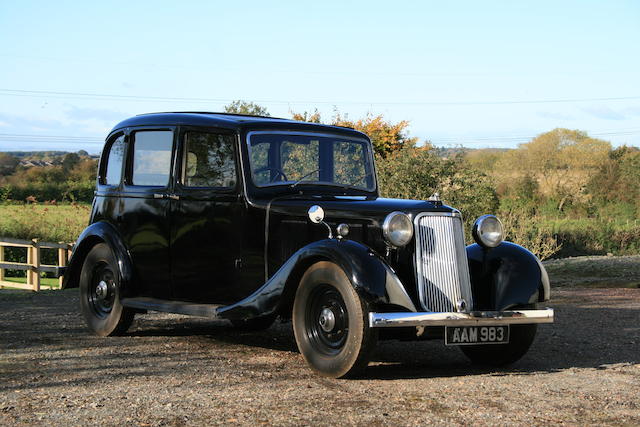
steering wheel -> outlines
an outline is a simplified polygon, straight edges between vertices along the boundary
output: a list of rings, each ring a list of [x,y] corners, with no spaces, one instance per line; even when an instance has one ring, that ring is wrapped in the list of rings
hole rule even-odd
[[[271,180],[268,182],[283,181],[288,181],[288,179],[286,175],[281,169],[269,167],[263,167],[254,171],[253,173],[256,174],[267,171],[271,171],[276,172],[275,177]]]

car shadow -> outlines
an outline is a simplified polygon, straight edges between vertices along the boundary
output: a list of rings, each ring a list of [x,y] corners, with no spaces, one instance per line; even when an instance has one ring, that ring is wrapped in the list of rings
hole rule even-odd
[[[455,347],[445,347],[440,340],[412,342],[391,340],[379,342],[370,364],[361,379],[399,379],[435,377],[449,377],[473,375],[526,375],[556,372],[573,368],[605,369],[610,365],[636,363],[640,362],[640,310],[631,308],[613,308],[579,307],[571,305],[555,306],[556,323],[539,325],[536,339],[527,354],[520,360],[509,366],[500,368],[474,365]],[[178,324],[173,322],[162,325],[149,321],[149,328],[141,324],[130,336],[204,336],[213,346],[216,342],[288,352],[298,352],[290,323],[277,322],[269,329],[257,332],[247,332],[234,329],[226,322],[197,321],[187,318]]]

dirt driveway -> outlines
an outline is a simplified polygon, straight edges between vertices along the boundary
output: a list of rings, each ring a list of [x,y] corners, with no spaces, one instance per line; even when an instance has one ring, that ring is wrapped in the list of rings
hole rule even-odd
[[[405,343],[392,341],[381,343],[365,378],[357,380],[334,380],[320,378],[310,372],[297,351],[289,324],[277,324],[263,333],[239,333],[228,328],[224,323],[167,314],[139,315],[128,337],[100,338],[88,335],[78,311],[77,290],[43,292],[38,294],[9,291],[0,291],[0,425],[167,425],[254,424],[336,425],[341,424],[395,425],[594,424],[640,425],[640,289],[590,289],[564,288],[554,292],[552,304],[556,309],[556,324],[541,326],[531,351],[509,370],[489,370],[472,367],[457,349],[446,348],[438,342]]]

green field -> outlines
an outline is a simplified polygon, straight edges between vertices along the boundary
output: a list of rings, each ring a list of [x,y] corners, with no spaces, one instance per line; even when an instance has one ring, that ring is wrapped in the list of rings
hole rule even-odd
[[[0,237],[5,237],[28,240],[33,239],[50,242],[74,242],[82,231],[88,224],[91,205],[85,204],[66,204],[62,205],[28,204],[0,204]]]

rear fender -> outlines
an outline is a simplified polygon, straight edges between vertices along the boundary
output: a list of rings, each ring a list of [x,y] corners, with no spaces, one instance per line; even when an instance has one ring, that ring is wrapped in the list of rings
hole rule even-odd
[[[292,255],[264,285],[251,295],[237,303],[218,309],[218,315],[223,318],[232,319],[245,319],[280,314],[285,317],[289,316],[299,281],[306,270],[314,263],[320,261],[330,261],[341,267],[360,296],[373,304],[392,304],[409,311],[416,311],[415,307],[394,271],[386,263],[383,259],[366,246],[350,240],[325,239],[305,246]]]
[[[509,242],[504,242],[494,248],[484,248],[477,244],[470,245],[466,248],[470,271],[472,289],[474,301],[474,310],[493,310],[502,311],[513,307],[530,305],[548,300],[550,296],[550,284],[546,270],[536,256],[526,249],[516,244]]]
[[[62,289],[78,287],[80,275],[84,261],[88,253],[96,244],[105,243],[110,247],[117,261],[119,277],[123,296],[130,296],[133,279],[133,269],[130,255],[115,227],[106,222],[97,222],[86,228],[79,237],[73,249],[68,266],[63,279]]]

